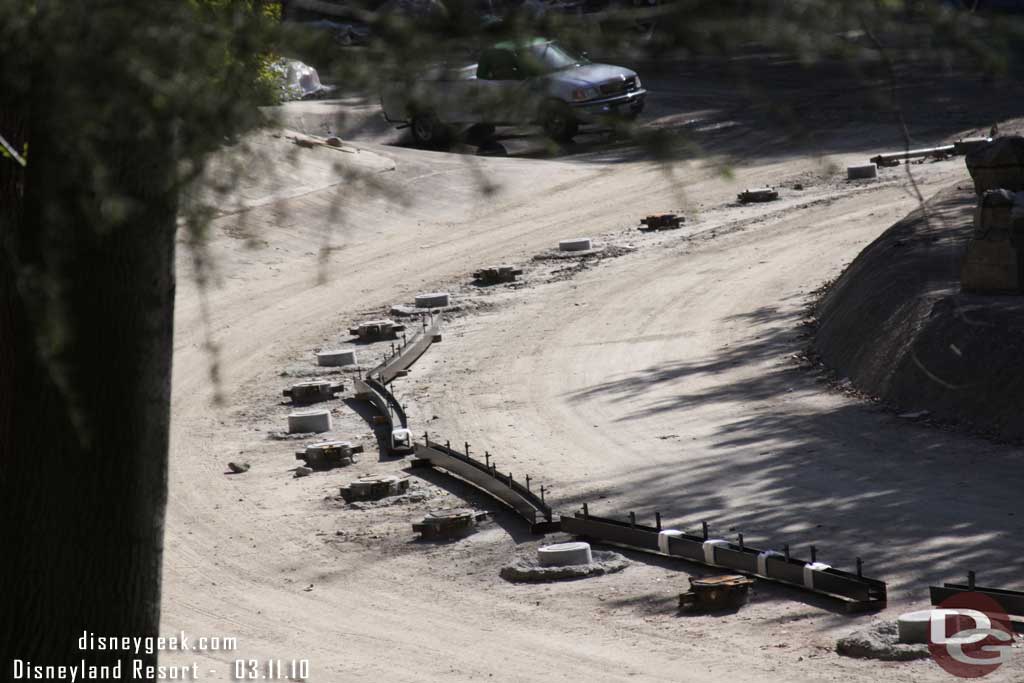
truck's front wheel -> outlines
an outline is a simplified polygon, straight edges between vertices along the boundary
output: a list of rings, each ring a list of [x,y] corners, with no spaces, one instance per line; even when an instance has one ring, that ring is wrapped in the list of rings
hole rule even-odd
[[[417,112],[412,116],[411,125],[410,125],[413,138],[418,145],[425,147],[435,147],[441,144],[445,137],[446,129],[432,112]]]
[[[541,118],[541,122],[546,135],[557,142],[570,142],[578,131],[578,124],[569,106],[561,102],[552,102],[545,106]]]

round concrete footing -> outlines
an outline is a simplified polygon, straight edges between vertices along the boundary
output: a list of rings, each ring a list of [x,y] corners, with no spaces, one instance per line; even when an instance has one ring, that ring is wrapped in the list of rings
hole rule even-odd
[[[590,576],[598,576],[623,570],[630,561],[620,554],[610,551],[595,550],[591,553],[593,561],[589,564],[583,564],[560,566],[543,566],[533,557],[518,557],[500,569],[500,576],[510,582],[543,582],[586,578]]]
[[[847,176],[849,180],[868,179],[877,177],[877,165],[873,163],[872,164],[847,166]]]
[[[415,305],[419,308],[438,308],[447,307],[450,303],[450,295],[446,292],[437,292],[431,293],[418,294],[415,298]]]
[[[576,238],[559,241],[559,251],[583,251],[592,249],[592,242],[591,238]]]
[[[538,549],[538,560],[541,566],[561,566],[590,564],[593,560],[590,545],[585,542],[567,542],[545,546]]]
[[[288,429],[289,433],[308,433],[313,432],[317,433],[330,431],[332,423],[330,411],[326,410],[315,410],[313,411],[306,411],[294,412],[288,415]]]
[[[898,642],[906,644],[928,644],[932,616],[935,610],[927,609],[900,614],[897,621],[898,633]]]
[[[355,350],[351,349],[339,349],[337,350],[328,350],[317,353],[317,361],[319,366],[343,366],[354,365],[356,362],[356,357]]]
[[[836,653],[848,657],[874,659],[885,661],[905,661],[930,658],[929,646],[922,644],[906,644],[898,641],[897,623],[890,621],[884,621],[869,626],[841,638],[836,642]]]

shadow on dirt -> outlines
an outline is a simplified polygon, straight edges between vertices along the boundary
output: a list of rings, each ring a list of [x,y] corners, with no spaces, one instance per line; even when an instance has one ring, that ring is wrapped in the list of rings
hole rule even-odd
[[[688,455],[670,468],[654,465],[639,468],[614,486],[614,492],[580,481],[574,483],[594,497],[576,496],[573,502],[589,502],[591,514],[625,519],[631,510],[641,519],[651,519],[660,510],[666,527],[695,530],[706,519],[721,538],[744,532],[748,545],[769,550],[791,545],[794,556],[806,558],[810,544],[818,546],[820,560],[851,571],[858,556],[864,558],[866,576],[890,581],[890,595],[927,600],[927,585],[965,578],[968,569],[977,571],[979,585],[1022,589],[1018,560],[1024,552],[1024,515],[1017,504],[1024,481],[1018,450],[976,438],[913,424],[873,405],[820,394],[822,377],[791,359],[806,347],[800,314],[765,308],[733,317],[736,322],[748,321],[759,335],[726,349],[709,350],[705,355],[609,379],[568,397],[573,402],[628,402],[642,407],[619,418],[631,422],[668,411],[697,411],[735,404],[749,407],[728,420],[718,419],[708,452]],[[735,381],[692,383],[747,364],[754,369]],[[672,387],[671,397],[644,402],[646,393],[655,387]],[[594,499],[612,494],[616,500],[603,503]]]

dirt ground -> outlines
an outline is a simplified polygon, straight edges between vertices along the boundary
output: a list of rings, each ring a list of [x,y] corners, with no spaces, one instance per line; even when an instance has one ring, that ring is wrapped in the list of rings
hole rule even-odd
[[[1019,450],[915,423],[830,388],[825,376],[799,362],[807,343],[801,323],[816,290],[839,274],[861,249],[918,205],[905,168],[881,169],[878,181],[846,182],[844,167],[902,143],[893,124],[841,110],[798,144],[782,145],[775,133],[734,117],[730,90],[713,80],[644,79],[652,89],[649,125],[686,127],[707,153],[666,170],[606,134],[585,134],[574,149],[554,153],[527,131],[502,138],[507,157],[479,157],[463,146],[447,153],[416,150],[378,122],[372,102],[298,102],[277,113],[294,130],[343,132],[346,148],[298,148],[284,133],[253,138],[275,172],[224,199],[209,247],[217,282],[204,296],[196,290],[189,250],[180,248],[170,487],[164,575],[163,631],[238,637],[238,651],[209,653],[198,659],[205,680],[230,680],[233,659],[309,659],[313,681],[739,680],[948,680],[932,661],[885,663],[845,659],[833,653],[837,637],[927,603],[927,586],[978,571],[979,583],[1024,590],[1018,567],[1024,547]],[[415,432],[492,452],[502,469],[532,476],[558,510],[570,514],[586,501],[595,514],[650,519],[658,509],[669,526],[692,529],[708,519],[714,534],[744,533],[749,544],[819,548],[819,560],[847,570],[862,556],[867,575],[889,581],[890,605],[882,614],[850,616],[831,600],[761,581],[751,605],[725,616],[682,616],[674,609],[680,591],[708,568],[635,553],[623,572],[574,582],[530,585],[505,583],[497,573],[516,553],[528,554],[543,541],[481,495],[439,474],[406,469],[407,460],[381,458],[350,389],[332,407],[335,437],[365,442],[367,451],[355,466],[296,479],[294,451],[315,439],[277,439],[289,410],[280,391],[299,378],[317,375],[314,352],[346,341],[348,325],[438,289],[460,304],[436,345],[394,386]],[[470,505],[495,513],[476,534],[454,543],[418,543],[409,524],[431,509]],[[349,506],[337,499],[337,487],[362,474],[404,472],[412,476],[412,495],[398,504]],[[930,114],[923,102],[914,142],[936,142],[984,129],[990,121]],[[925,196],[969,180],[961,158],[908,167]],[[478,288],[469,284],[471,271],[497,262],[523,265],[521,285]],[[606,251],[586,261],[538,259],[565,238],[591,236]],[[679,231],[643,235],[635,230],[639,217],[680,210],[688,219]],[[781,189],[777,203],[737,205],[737,191],[769,183]],[[988,680],[1024,679],[1024,653],[1018,645],[1010,662]],[[371,366],[388,344],[357,345],[361,362]],[[225,474],[230,459],[253,465],[244,475]]]

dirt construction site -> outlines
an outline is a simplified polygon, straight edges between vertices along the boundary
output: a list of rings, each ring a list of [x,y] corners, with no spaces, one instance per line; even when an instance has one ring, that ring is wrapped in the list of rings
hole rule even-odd
[[[1011,87],[984,98],[985,84],[967,77],[955,88],[916,78],[900,92],[907,137],[893,114],[823,65],[815,70],[757,59],[789,117],[769,119],[724,77],[724,63],[637,69],[650,93],[641,126],[684,133],[701,151],[666,165],[608,130],[584,129],[573,144],[554,148],[532,129],[500,131],[485,149],[462,141],[442,150],[416,149],[405,132],[385,124],[373,96],[294,102],[268,112],[281,126],[247,140],[265,167],[220,202],[209,245],[210,283],[198,288],[194,255],[179,244],[170,470],[161,631],[233,635],[246,658],[308,659],[311,681],[778,681],[955,680],[929,656],[892,661],[840,655],[839,640],[930,605],[929,586],[964,582],[970,570],[984,586],[1024,591],[1020,447],[1001,425],[983,423],[929,400],[929,382],[953,384],[941,363],[920,356],[920,402],[909,378],[883,396],[831,358],[853,358],[883,335],[867,312],[839,316],[841,276],[865,248],[881,239],[885,254],[935,253],[939,266],[918,279],[877,271],[883,286],[864,292],[868,306],[908,296],[952,296],[975,195],[962,154],[919,157],[877,168],[877,177],[849,180],[846,171],[880,153],[951,144],[961,138],[1022,133]],[[439,340],[387,387],[403,408],[414,440],[451,444],[539,491],[558,517],[587,514],[733,541],[817,561],[886,583],[886,602],[875,609],[849,610],[843,601],[802,587],[756,578],[747,604],[721,613],[680,610],[680,597],[695,579],[724,573],[709,564],[591,540],[595,552],[613,551],[625,558],[609,572],[575,580],[520,582],[504,579],[501,568],[550,544],[578,540],[555,525],[540,534],[484,490],[437,467],[413,467],[414,457],[389,454],[375,433],[374,417],[352,388],[404,341],[352,339],[351,327],[383,318],[404,324],[409,338],[424,325],[416,296],[444,292]],[[317,378],[343,385],[336,396],[313,407],[330,411],[328,432],[288,434],[288,415],[296,410],[282,390]],[[423,540],[411,527],[433,511],[465,508],[486,513],[471,533],[451,540]],[[352,465],[298,473],[296,451],[330,439],[363,446]],[[362,477],[392,475],[408,482],[401,495],[361,503],[341,499],[338,489]],[[991,680],[1024,681],[1024,652],[1018,639]],[[522,272],[509,282],[474,284],[474,271],[506,263]],[[641,231],[641,218],[666,212],[684,217],[678,230]],[[1019,296],[973,298],[971,306],[1003,306],[1020,316]],[[352,366],[318,365],[318,352],[354,350]],[[737,194],[767,185],[779,193],[773,202],[740,202]],[[589,250],[559,251],[560,241],[590,238]],[[245,153],[240,147],[224,151],[225,169]],[[913,313],[897,305],[887,318],[897,322]],[[238,653],[203,654],[223,664]],[[892,342],[893,364],[907,350]]]

